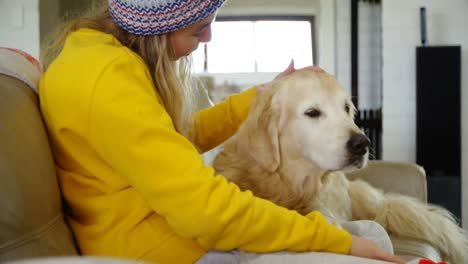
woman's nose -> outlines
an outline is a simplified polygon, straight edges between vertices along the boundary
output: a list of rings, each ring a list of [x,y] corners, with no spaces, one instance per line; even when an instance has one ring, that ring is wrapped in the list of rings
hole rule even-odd
[[[212,35],[211,28],[210,26],[200,38],[200,42],[203,43],[207,43],[207,42],[211,41]]]

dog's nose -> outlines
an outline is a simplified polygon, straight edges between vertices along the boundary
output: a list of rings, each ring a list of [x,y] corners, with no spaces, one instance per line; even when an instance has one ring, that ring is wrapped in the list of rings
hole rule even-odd
[[[349,152],[355,155],[362,155],[366,153],[367,149],[370,144],[370,140],[364,135],[360,134],[353,134],[350,139],[347,143],[347,148]]]

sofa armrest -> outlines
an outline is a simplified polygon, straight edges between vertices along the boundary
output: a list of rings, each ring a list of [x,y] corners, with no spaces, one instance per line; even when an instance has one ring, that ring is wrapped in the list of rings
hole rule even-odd
[[[72,233],[65,221],[62,211],[62,202],[53,158],[46,131],[38,105],[38,97],[26,83],[13,77],[0,73],[0,233],[0,263],[11,260],[38,257],[78,254]]]
[[[413,163],[383,161],[369,161],[368,165],[366,168],[346,174],[349,180],[362,179],[375,187],[381,189],[385,192],[391,192],[411,196],[419,199],[422,201],[427,202],[427,188],[426,175],[424,169],[420,166]]]

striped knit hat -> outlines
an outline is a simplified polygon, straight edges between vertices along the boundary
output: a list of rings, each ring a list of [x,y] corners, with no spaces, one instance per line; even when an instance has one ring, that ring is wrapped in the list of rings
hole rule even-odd
[[[222,5],[225,0],[109,0],[109,11],[114,21],[121,27],[127,31],[136,35],[156,35],[175,31],[196,23],[206,18],[212,14]]]

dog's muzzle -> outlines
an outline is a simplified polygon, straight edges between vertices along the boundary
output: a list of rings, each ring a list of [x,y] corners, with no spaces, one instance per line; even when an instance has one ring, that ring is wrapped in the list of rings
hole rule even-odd
[[[359,163],[362,163],[365,155],[368,151],[369,145],[370,145],[370,141],[365,135],[357,133],[354,133],[348,141],[346,146],[349,153],[350,154],[349,159],[349,164],[351,165],[355,165],[359,166]]]

